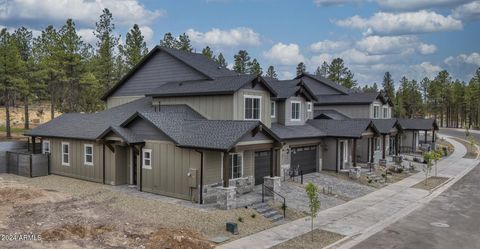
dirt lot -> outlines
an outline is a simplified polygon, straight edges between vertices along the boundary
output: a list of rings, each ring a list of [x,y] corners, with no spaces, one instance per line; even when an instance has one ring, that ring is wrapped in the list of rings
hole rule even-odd
[[[0,241],[1,248],[160,248],[214,248],[213,244],[209,242],[208,238],[219,235],[230,236],[234,239],[271,227],[272,223],[258,214],[252,217],[254,210],[242,208],[230,211],[214,210],[208,210],[162,202],[154,199],[143,198],[122,192],[114,191],[108,186],[54,175],[32,179],[8,174],[0,174],[0,234],[32,234],[41,236],[42,241]],[[239,235],[230,235],[225,231],[225,221],[235,221],[241,216],[244,220],[239,225]]]

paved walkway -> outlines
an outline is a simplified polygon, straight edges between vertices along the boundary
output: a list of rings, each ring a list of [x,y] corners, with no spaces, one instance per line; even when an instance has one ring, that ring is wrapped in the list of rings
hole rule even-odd
[[[320,212],[314,222],[314,227],[348,236],[338,244],[331,248],[349,248],[379,231],[433,199],[474,168],[479,161],[462,158],[466,153],[466,148],[461,144],[451,139],[447,140],[454,145],[455,149],[451,156],[438,163],[438,175],[453,178],[448,182],[433,192],[410,187],[420,182],[425,178],[422,172],[359,198],[338,206]],[[222,249],[230,248],[234,249],[247,248],[269,248],[310,231],[310,219],[302,218],[231,242],[217,247]]]

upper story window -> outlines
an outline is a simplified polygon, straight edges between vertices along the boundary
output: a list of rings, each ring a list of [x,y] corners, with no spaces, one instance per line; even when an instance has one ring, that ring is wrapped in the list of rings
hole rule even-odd
[[[243,157],[242,153],[233,153],[235,154],[230,154],[231,160],[231,170],[232,174],[231,178],[234,179],[239,178],[243,176]]]
[[[307,102],[307,112],[312,112],[312,102]]]
[[[383,117],[384,119],[389,118],[389,114],[388,116],[389,112],[389,108],[387,107],[383,107]]]
[[[299,101],[292,101],[291,104],[291,121],[300,121],[301,106],[301,102]]]
[[[271,117],[274,118],[275,118],[276,114],[276,103],[275,101],[271,101]]]
[[[261,96],[252,96],[246,95],[244,98],[244,104],[245,114],[244,119],[247,120],[260,120],[261,114]]]
[[[91,144],[85,144],[84,147],[84,164],[86,165],[93,166],[93,145]]]
[[[150,149],[143,149],[142,152],[142,168],[147,169],[152,169],[151,163],[152,157],[152,150]]]
[[[376,105],[374,105],[373,108],[373,118],[376,119],[380,118],[380,106]]]
[[[69,143],[65,142],[62,142],[62,165],[65,166],[70,166],[70,156]]]
[[[50,154],[50,141],[48,140],[43,140],[42,145],[42,153],[45,154]]]

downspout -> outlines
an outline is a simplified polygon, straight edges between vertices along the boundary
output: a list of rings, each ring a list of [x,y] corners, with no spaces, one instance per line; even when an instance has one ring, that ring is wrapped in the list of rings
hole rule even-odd
[[[339,145],[338,141],[338,137],[336,140],[336,170],[337,174],[339,172],[339,168],[338,155],[339,150],[338,143]]]
[[[140,147],[140,170],[139,175],[140,173],[139,178],[139,191],[142,192],[142,188],[143,182],[142,183],[143,173],[143,149],[144,145],[142,144]]]
[[[199,200],[199,204],[203,204],[203,175],[204,159],[204,155],[203,151],[195,150],[196,152],[200,153],[201,157],[200,174],[200,185],[199,192],[200,190]]]

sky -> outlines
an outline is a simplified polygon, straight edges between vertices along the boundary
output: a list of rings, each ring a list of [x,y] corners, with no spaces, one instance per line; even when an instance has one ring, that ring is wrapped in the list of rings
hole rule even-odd
[[[381,83],[385,72],[389,70],[396,82],[403,76],[420,81],[425,76],[432,78],[442,69],[448,70],[453,78],[468,81],[480,64],[480,1],[462,0],[269,0],[180,0],[172,1],[132,0],[0,0],[0,25],[10,30],[23,26],[32,30],[36,36],[49,24],[60,27],[68,17],[75,21],[79,33],[85,41],[95,44],[93,30],[103,8],[109,8],[113,15],[116,26],[115,32],[123,38],[133,24],[138,23],[150,48],[157,44],[167,31],[177,36],[183,33],[188,34],[197,53],[208,44],[216,54],[223,52],[231,68],[233,63],[233,55],[241,49],[247,50],[252,59],[256,57],[265,71],[270,64],[274,66],[281,79],[294,78],[296,65],[302,61],[307,65],[307,71],[312,72],[325,61],[329,62],[334,58],[341,57],[354,74],[359,85]]]

